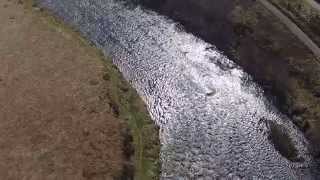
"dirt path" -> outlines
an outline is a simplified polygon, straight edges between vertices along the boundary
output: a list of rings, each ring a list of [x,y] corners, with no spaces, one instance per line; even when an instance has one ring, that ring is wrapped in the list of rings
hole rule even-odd
[[[66,180],[97,179],[111,179],[121,174],[122,168],[126,162],[124,156],[123,149],[124,145],[121,130],[124,126],[121,120],[116,118],[107,98],[102,99],[101,96],[107,93],[108,83],[102,78],[104,74],[104,65],[99,55],[70,33],[64,31],[33,12],[18,0],[0,0],[0,7],[0,180],[16,180],[27,179],[40,180],[49,179]]]
[[[320,57],[320,49],[304,32],[293,22],[287,17],[279,10],[266,0],[257,0],[262,4],[277,17],[281,20],[281,22],[287,26],[289,30],[299,38],[317,57]]]

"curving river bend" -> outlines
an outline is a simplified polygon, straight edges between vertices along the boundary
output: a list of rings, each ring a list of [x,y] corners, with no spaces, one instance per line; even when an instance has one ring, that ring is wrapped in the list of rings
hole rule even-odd
[[[265,98],[262,91],[241,68],[228,59],[213,46],[187,33],[172,21],[153,12],[122,2],[114,0],[40,0],[41,4],[49,9],[79,30],[106,54],[112,56],[114,62],[126,78],[137,90],[146,103],[151,116],[160,127],[160,132],[162,147],[161,151],[162,169],[161,179],[306,179],[315,179],[319,177],[316,173],[316,165],[308,151],[308,144],[304,137],[294,126],[288,118],[280,114]],[[279,153],[270,139],[270,123],[281,126],[281,130],[286,132],[297,150],[298,161],[292,161]]]

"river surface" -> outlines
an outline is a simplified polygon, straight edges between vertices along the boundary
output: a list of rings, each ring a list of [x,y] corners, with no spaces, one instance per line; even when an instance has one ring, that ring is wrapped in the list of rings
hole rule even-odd
[[[147,105],[153,119],[160,127],[162,172],[161,179],[287,179],[316,179],[315,170],[315,164],[307,149],[308,144],[304,137],[295,127],[289,119],[279,113],[265,98],[262,91],[243,70],[227,58],[212,45],[186,32],[176,23],[151,11],[122,2],[113,0],[40,0],[41,4],[49,9],[72,25],[91,41],[107,55],[112,57],[114,62],[126,78],[136,89]],[[270,121],[278,125],[289,136],[297,150],[300,161],[291,161],[279,153],[270,139]]]

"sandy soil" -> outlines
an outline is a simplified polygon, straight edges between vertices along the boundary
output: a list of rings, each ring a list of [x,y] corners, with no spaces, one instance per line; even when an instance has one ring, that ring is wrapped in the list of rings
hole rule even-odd
[[[43,17],[39,16],[38,9],[26,8],[22,1],[14,0],[0,0],[0,7],[0,180],[13,180],[30,179],[34,180],[55,179],[63,180],[100,179],[113,179],[121,174],[122,168],[126,162],[123,151],[124,141],[121,133],[124,126],[123,121],[117,119],[109,105],[108,98],[100,99],[101,95],[106,93],[107,82],[103,79],[104,69],[104,64],[99,55],[71,34],[66,32],[51,24]]]

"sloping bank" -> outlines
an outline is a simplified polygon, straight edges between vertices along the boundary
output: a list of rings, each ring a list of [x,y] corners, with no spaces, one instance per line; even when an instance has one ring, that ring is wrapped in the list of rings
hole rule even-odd
[[[68,34],[77,39],[89,47],[90,50],[97,54],[103,62],[105,70],[103,77],[107,85],[106,93],[98,98],[102,100],[107,99],[109,106],[112,110],[114,115],[117,119],[124,120],[126,128],[122,133],[124,139],[123,150],[124,155],[128,162],[122,169],[122,172],[118,178],[123,179],[137,179],[141,180],[148,179],[158,179],[160,172],[159,152],[160,150],[158,129],[151,119],[143,102],[140,98],[137,93],[124,79],[116,67],[109,58],[105,58],[103,54],[85,39],[78,32],[62,22],[48,11],[38,6],[39,5],[37,1],[29,0],[26,3],[26,8],[33,8],[51,25],[55,27],[64,34]]]

